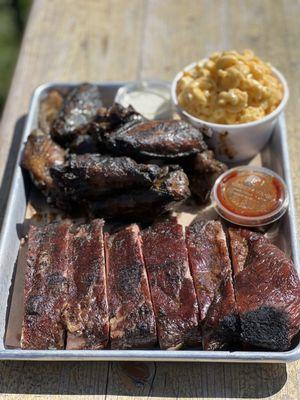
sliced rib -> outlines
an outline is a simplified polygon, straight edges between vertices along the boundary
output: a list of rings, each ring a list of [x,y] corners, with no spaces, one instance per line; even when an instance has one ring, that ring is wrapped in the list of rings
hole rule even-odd
[[[200,312],[200,318],[203,323],[203,348],[207,350],[212,350],[224,348],[229,345],[232,340],[235,340],[237,326],[236,325],[237,321],[235,309],[235,302],[232,281],[231,265],[224,231],[219,221],[201,221],[197,220],[186,229],[186,239],[191,270],[195,286]]]
[[[95,220],[90,223],[72,227],[71,231],[72,237],[69,255],[69,261],[72,272],[73,283],[71,292],[64,311],[64,320],[68,331],[67,338],[67,349],[101,349],[107,346],[109,335],[108,311],[106,287],[105,266],[103,230],[104,220]]]
[[[183,233],[183,227],[177,223],[176,217],[172,219],[158,223],[143,231],[142,235],[143,241],[143,250],[146,267],[149,278],[150,287],[157,324],[160,348],[165,349],[177,349],[186,345],[198,345],[201,341],[201,334],[199,329],[198,308],[197,301],[192,279],[189,268],[187,251]]]
[[[291,260],[278,248],[262,235],[245,229],[236,229],[230,228],[229,232],[232,258],[235,276],[235,291],[238,310],[241,322],[241,340],[247,344],[274,350],[287,350],[293,337],[299,332],[300,318],[300,286],[298,274]]]
[[[155,345],[157,341],[155,319],[153,310],[145,267],[142,255],[140,231],[137,225],[133,224],[122,230],[112,235],[107,235],[105,239],[106,255],[108,296],[110,319],[110,332],[111,348],[116,349],[145,348],[150,347]]]
[[[22,329],[21,346],[24,349],[63,349],[65,332],[61,316],[62,308],[66,301],[68,294],[68,289],[70,284],[69,273],[69,266],[67,254],[70,238],[69,229],[71,224],[68,220],[63,222],[53,223],[43,227],[31,226],[28,239],[28,248],[27,265],[25,273],[25,284],[24,295],[25,311]]]

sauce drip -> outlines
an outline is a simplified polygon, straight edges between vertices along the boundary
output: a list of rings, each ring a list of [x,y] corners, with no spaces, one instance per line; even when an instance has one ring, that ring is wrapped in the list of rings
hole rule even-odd
[[[247,170],[249,171],[234,171],[225,177],[220,183],[217,189],[217,196],[223,207],[235,214],[247,217],[257,217],[269,214],[276,210],[282,203],[284,189],[281,182],[276,177],[260,172]]]

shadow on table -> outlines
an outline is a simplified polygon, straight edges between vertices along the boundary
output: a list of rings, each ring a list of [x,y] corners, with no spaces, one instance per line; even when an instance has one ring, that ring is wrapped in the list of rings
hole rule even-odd
[[[36,362],[2,361],[0,365],[0,393],[37,394],[93,395],[104,394],[115,396],[145,396],[160,398],[168,397],[185,398],[193,397],[222,398],[262,398],[274,395],[284,386],[287,378],[286,366],[282,364],[232,364],[210,363],[177,363],[107,362]]]
[[[17,159],[18,153],[22,138],[22,134],[23,132],[26,119],[25,115],[18,119],[16,123],[12,140],[6,163],[5,169],[3,173],[2,183],[0,189],[0,228],[1,228],[4,216],[4,213],[9,194],[10,189],[14,170]]]

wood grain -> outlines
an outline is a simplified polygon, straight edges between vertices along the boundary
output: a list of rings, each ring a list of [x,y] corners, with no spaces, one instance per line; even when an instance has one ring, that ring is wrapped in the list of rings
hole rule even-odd
[[[171,79],[181,67],[215,50],[252,48],[258,55],[271,62],[285,74],[291,87],[291,95],[286,114],[294,191],[298,214],[298,226],[300,226],[300,182],[298,176],[300,145],[298,126],[300,122],[300,61],[299,32],[300,1],[262,0],[201,0],[112,0],[36,0],[33,7],[0,128],[0,176],[3,180],[0,195],[0,223],[10,181],[22,125],[21,117],[27,112],[32,89],[47,81],[78,81],[131,80],[139,78],[152,78]],[[121,363],[79,362],[57,363],[11,362],[0,362],[0,398],[29,399],[36,397],[45,399],[52,398],[108,399],[153,397],[159,399],[177,398],[214,399],[233,398],[267,398],[286,400],[300,400],[300,362],[287,365],[271,364],[214,364]]]

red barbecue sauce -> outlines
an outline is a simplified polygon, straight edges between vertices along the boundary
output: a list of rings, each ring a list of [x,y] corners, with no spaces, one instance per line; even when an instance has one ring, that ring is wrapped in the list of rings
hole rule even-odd
[[[269,175],[262,172],[247,170],[249,171],[234,171],[223,178],[220,182],[217,188],[217,196],[223,207],[235,214],[246,217],[259,217],[269,214],[278,209],[278,208],[282,203],[284,192],[284,188],[280,180],[275,177]]]

